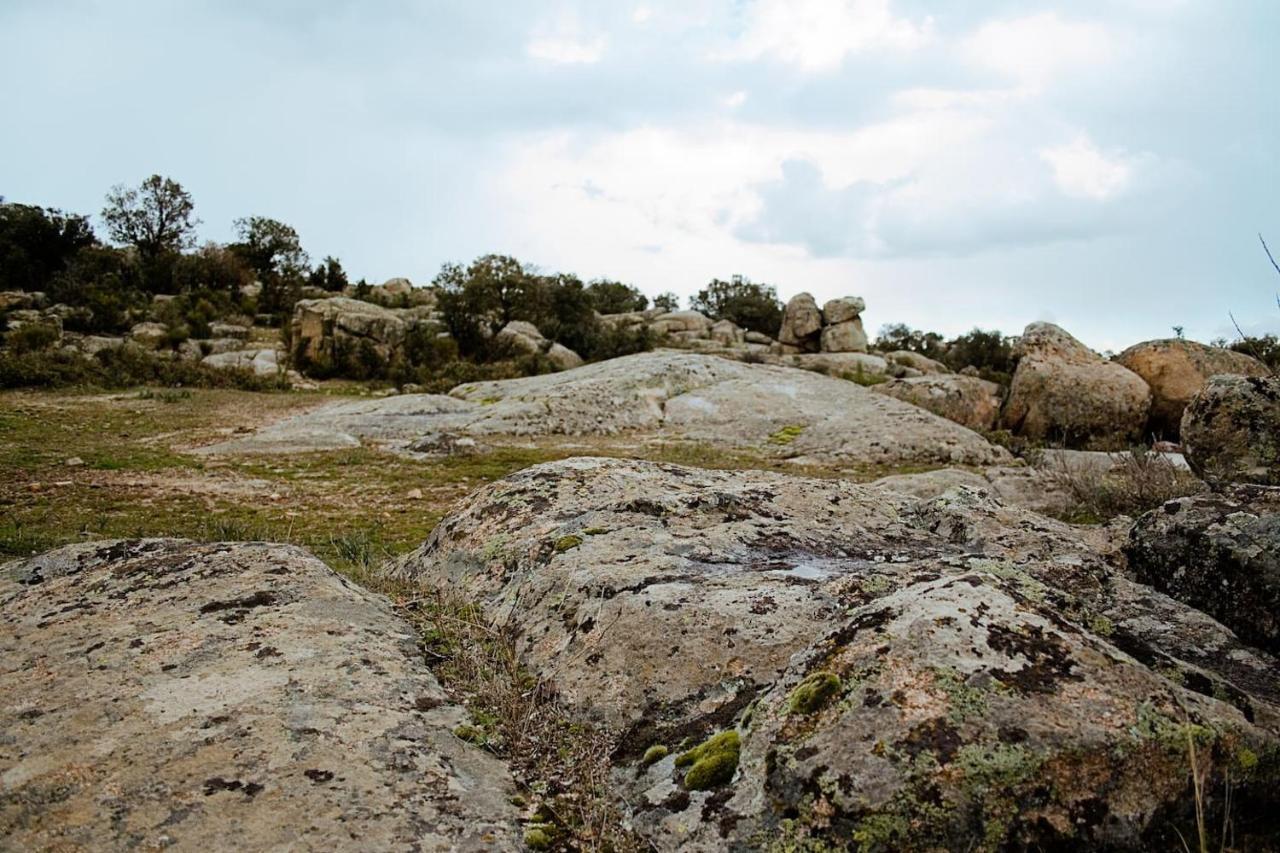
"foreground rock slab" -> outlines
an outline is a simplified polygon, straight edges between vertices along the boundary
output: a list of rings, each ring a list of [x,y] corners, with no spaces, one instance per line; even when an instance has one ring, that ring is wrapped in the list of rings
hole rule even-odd
[[[0,845],[6,849],[347,850],[470,850],[519,849],[510,780],[503,765],[450,734],[461,716],[425,667],[412,630],[378,597],[354,587],[300,548],[263,544],[196,544],[175,539],[76,545],[4,567],[0,592]]]
[[[1007,453],[972,431],[909,404],[870,392],[852,382],[785,367],[741,363],[712,356],[674,351],[658,351],[609,360],[554,374],[459,386],[449,396],[413,395],[337,404],[285,420],[256,434],[201,449],[205,453],[271,453],[351,447],[367,441],[403,450],[425,435],[449,433],[477,438],[496,436],[613,436],[632,434],[693,441],[819,464],[995,464],[1008,459]]]
[[[566,702],[618,732],[614,775],[638,830],[660,850],[756,849],[780,838],[794,848],[967,849],[1083,847],[1150,849],[1173,842],[1191,814],[1186,734],[1210,760],[1213,786],[1230,777],[1241,834],[1275,841],[1280,790],[1280,683],[1276,660],[1209,617],[1128,578],[1074,528],[1001,503],[985,490],[960,488],[924,502],[877,487],[756,472],[720,472],[632,461],[580,458],[532,467],[475,492],[417,551],[387,566],[396,577],[464,594],[514,631],[522,661]]]

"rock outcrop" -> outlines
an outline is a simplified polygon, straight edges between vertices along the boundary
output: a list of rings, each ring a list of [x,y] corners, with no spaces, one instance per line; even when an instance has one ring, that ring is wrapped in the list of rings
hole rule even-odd
[[[345,351],[352,351],[361,346],[367,346],[382,359],[389,359],[396,350],[403,345],[408,324],[402,313],[371,303],[344,297],[299,300],[295,305],[292,323],[294,352],[304,360],[318,362],[339,360]]]
[[[1236,486],[1220,494],[1204,494],[1173,500],[1143,515],[1132,528],[1126,549],[1129,567],[1140,581],[1220,620],[1247,642],[1280,654],[1280,489],[1252,486]]]
[[[401,449],[427,433],[451,433],[475,438],[504,436],[660,436],[795,460],[834,465],[951,464],[990,465],[1009,459],[1006,453],[975,433],[911,405],[871,392],[853,383],[791,368],[741,363],[711,356],[673,351],[658,351],[609,360],[554,374],[458,386],[449,396],[414,395],[336,404],[285,420],[254,435],[204,449],[208,452],[288,452],[294,449],[348,448],[365,440]]]
[[[779,343],[783,345],[784,351],[801,352],[816,352],[820,350],[820,338],[823,324],[821,311],[812,295],[807,293],[799,293],[787,302],[778,336]]]
[[[471,850],[520,849],[513,783],[501,762],[455,738],[451,729],[466,718],[425,667],[413,630],[384,600],[347,582],[305,551],[289,546],[254,543],[201,545],[176,539],[78,544],[0,569],[0,696],[0,838],[8,849],[179,849]]]
[[[820,310],[811,294],[799,293],[786,304],[778,339],[784,354],[811,352],[837,353],[867,352],[867,339],[860,316],[865,309],[865,302],[859,297],[846,297],[830,300]]]
[[[1073,529],[962,489],[924,503],[877,488],[756,472],[718,472],[631,461],[580,458],[528,468],[473,494],[438,526],[426,545],[388,568],[402,580],[466,593],[516,636],[522,662],[570,705],[624,733],[614,757],[634,826],[660,850],[752,849],[771,839],[797,848],[1046,848],[1060,846],[1148,849],[1176,843],[1175,826],[1195,825],[1187,772],[1187,733],[1212,760],[1209,786],[1230,777],[1244,838],[1275,837],[1280,765],[1280,690],[1273,657],[1244,644],[1218,622],[1119,574]]]
[[[1020,435],[1035,440],[1061,441],[1070,446],[1097,449],[1121,449],[1143,438],[1151,403],[1151,392],[1143,378],[1119,364],[1106,361],[1062,329],[1050,323],[1034,323],[1026,327],[1015,352],[1020,356],[1002,416],[1005,427]]]
[[[1174,439],[1178,438],[1183,412],[1192,398],[1214,374],[1228,374],[1259,377],[1269,375],[1266,366],[1245,354],[1184,339],[1163,339],[1136,344],[1116,356],[1115,361],[1142,377],[1152,391],[1149,431],[1158,436]]]
[[[584,361],[576,352],[558,343],[548,340],[534,324],[524,321],[512,321],[495,335],[495,340],[501,344],[505,344],[518,353],[529,355],[545,355],[550,362],[562,370],[580,366]]]
[[[893,380],[873,387],[873,391],[893,397],[918,406],[974,430],[990,430],[995,428],[1000,414],[1002,392],[999,385],[979,378],[952,374],[935,374],[918,377]]]
[[[1213,483],[1243,482],[1280,486],[1280,377],[1253,377],[1222,375],[1211,378],[1193,398],[1185,410],[1181,424],[1182,445],[1192,468],[1201,478]]]

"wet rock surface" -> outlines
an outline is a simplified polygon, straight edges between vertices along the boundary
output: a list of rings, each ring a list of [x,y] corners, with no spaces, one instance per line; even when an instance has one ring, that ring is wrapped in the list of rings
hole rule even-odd
[[[743,448],[769,455],[821,463],[874,464],[920,463],[989,465],[1008,459],[1007,453],[973,432],[912,405],[872,393],[852,382],[785,367],[747,364],[695,353],[659,351],[610,360],[555,374],[459,386],[450,395],[402,395],[385,399],[337,404],[285,420],[255,434],[202,449],[206,452],[288,452],[349,447],[365,441],[403,448],[425,434],[444,432],[470,436],[611,435],[633,434],[692,440],[724,448]]]
[[[638,829],[660,849],[754,849],[775,841],[836,847],[980,849],[1085,845],[1140,849],[1174,843],[1191,810],[1186,735],[1211,759],[1210,785],[1230,775],[1240,836],[1275,842],[1271,815],[1280,803],[1280,687],[1276,660],[1200,612],[1130,579],[1094,536],[1002,503],[987,490],[961,488],[924,502],[874,487],[753,472],[724,473],[642,462],[582,458],[532,467],[477,492],[439,526],[426,546],[388,567],[399,578],[467,592],[497,621],[515,628],[523,661],[567,701],[620,733],[615,775]]]
[[[462,717],[425,666],[412,629],[377,596],[352,585],[300,548],[256,543],[198,545],[177,539],[77,544],[0,569],[0,845],[8,849],[484,850],[520,848],[508,774],[500,762],[455,738],[450,730]]]

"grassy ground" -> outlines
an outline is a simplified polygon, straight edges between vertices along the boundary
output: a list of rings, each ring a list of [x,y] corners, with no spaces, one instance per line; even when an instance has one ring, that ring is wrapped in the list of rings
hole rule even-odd
[[[331,385],[318,392],[268,393],[227,390],[141,390],[108,394],[18,391],[0,392],[0,557],[27,555],[71,542],[116,537],[173,536],[207,540],[273,540],[304,544],[336,568],[349,573],[421,544],[441,517],[469,491],[529,465],[573,455],[631,456],[702,467],[728,469],[759,468],[830,477],[838,472],[797,466],[777,458],[686,443],[574,439],[492,449],[487,453],[426,461],[404,459],[367,448],[276,457],[251,456],[210,459],[183,453],[183,448],[209,443],[353,393],[351,385]],[[841,474],[866,480],[889,472],[869,469]]]

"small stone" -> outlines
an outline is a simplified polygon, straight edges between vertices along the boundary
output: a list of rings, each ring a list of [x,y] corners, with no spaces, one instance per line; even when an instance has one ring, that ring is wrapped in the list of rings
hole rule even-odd
[[[76,467],[85,465],[84,460],[77,456],[68,458],[64,461],[64,465],[71,467]]]

